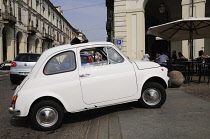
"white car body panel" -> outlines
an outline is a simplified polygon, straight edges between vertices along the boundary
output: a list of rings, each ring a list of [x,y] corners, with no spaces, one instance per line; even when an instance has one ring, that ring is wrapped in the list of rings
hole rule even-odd
[[[141,90],[145,82],[149,79],[153,77],[158,77],[165,81],[166,87],[168,82],[167,69],[163,67],[161,67],[157,64],[152,62],[130,62],[113,44],[105,42],[99,43],[91,43],[75,45],[74,46],[68,45],[61,46],[52,48],[44,52],[39,59],[36,64],[32,71],[16,90],[14,94],[18,96],[16,103],[15,108],[21,111],[20,116],[27,116],[33,103],[38,99],[44,97],[51,97],[55,98],[60,101],[68,112],[76,112],[94,108],[134,101],[136,101],[140,98],[141,94]],[[102,45],[113,47],[116,51],[120,53],[125,60],[123,63],[116,64],[110,65],[106,65],[95,67],[89,67],[85,68],[81,66],[80,62],[79,49],[87,47],[96,47]],[[52,75],[44,75],[43,70],[48,60],[53,56],[64,51],[73,51],[76,55],[76,60],[77,66],[74,71],[61,73]],[[91,74],[86,77],[79,77],[83,74]]]
[[[126,59],[123,63],[106,65],[98,66],[82,67],[81,65],[77,65],[80,67],[79,74],[80,75],[89,75],[86,77],[80,77],[82,91],[83,95],[83,99],[86,104],[93,104],[120,99],[133,96],[137,93],[137,87],[135,77],[135,72],[132,64],[127,60]],[[80,50],[84,48],[88,48],[91,46],[87,47],[89,46],[86,47],[78,48],[77,52],[78,54],[76,55],[79,55]],[[100,47],[102,45],[95,45],[95,47],[99,46]],[[106,46],[110,46],[111,48],[111,45],[104,45]],[[77,63],[81,63],[80,61]]]

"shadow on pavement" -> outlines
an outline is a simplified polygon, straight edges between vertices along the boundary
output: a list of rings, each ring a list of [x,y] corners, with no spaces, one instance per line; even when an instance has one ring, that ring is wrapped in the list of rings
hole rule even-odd
[[[63,120],[63,124],[67,124],[79,122],[90,120],[95,119],[93,118],[98,118],[98,117],[113,113],[120,111],[130,110],[134,108],[140,108],[140,106],[138,106],[137,102],[133,102],[129,103],[123,104],[112,106],[101,108],[94,109],[76,113],[66,113]],[[31,127],[30,125],[30,121],[29,117],[20,118],[20,117],[13,116],[10,121],[11,125],[19,127]]]

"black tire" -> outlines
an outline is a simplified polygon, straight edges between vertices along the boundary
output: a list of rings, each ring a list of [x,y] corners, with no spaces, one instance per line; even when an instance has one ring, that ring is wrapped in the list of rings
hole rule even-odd
[[[20,84],[20,81],[14,79],[10,77],[10,80],[12,84],[17,84],[15,85]]]
[[[3,62],[1,65],[0,63],[0,69],[2,69],[3,71],[4,66]]]
[[[146,83],[143,87],[141,97],[139,101],[141,106],[145,107],[146,108],[159,108],[165,103],[166,97],[166,92],[162,85],[158,84],[160,83],[153,82],[150,82]]]
[[[58,128],[62,125],[64,115],[64,111],[62,106],[56,102],[51,100],[44,100],[35,104],[32,108],[30,114],[31,123],[34,128],[41,131],[47,131],[54,130]],[[48,117],[46,117],[46,114],[48,114]]]

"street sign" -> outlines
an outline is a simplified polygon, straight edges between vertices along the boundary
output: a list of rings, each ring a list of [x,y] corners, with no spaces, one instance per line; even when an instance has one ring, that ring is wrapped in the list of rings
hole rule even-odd
[[[122,40],[116,40],[116,45],[122,45]]]

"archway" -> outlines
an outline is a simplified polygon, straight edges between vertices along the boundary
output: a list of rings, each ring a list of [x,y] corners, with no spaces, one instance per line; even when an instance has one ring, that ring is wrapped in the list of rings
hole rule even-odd
[[[31,53],[34,52],[33,47],[35,42],[34,41],[33,36],[31,36],[29,35],[27,39],[27,53]]]
[[[24,52],[23,38],[23,36],[21,32],[18,32],[16,38],[17,39],[16,44],[16,55],[17,55],[22,52]]]
[[[145,5],[145,31],[146,33],[149,27],[158,25],[172,21],[183,18],[182,17],[182,9],[181,0],[175,0],[177,1],[171,0],[146,0],[144,1],[148,3],[144,3]],[[154,60],[156,56],[157,53],[168,52],[168,53],[170,57],[171,51],[171,49],[175,49],[173,48],[173,44],[169,41],[157,39],[155,36],[150,35],[146,35],[145,38],[145,52],[149,54],[150,54],[152,60]]]

